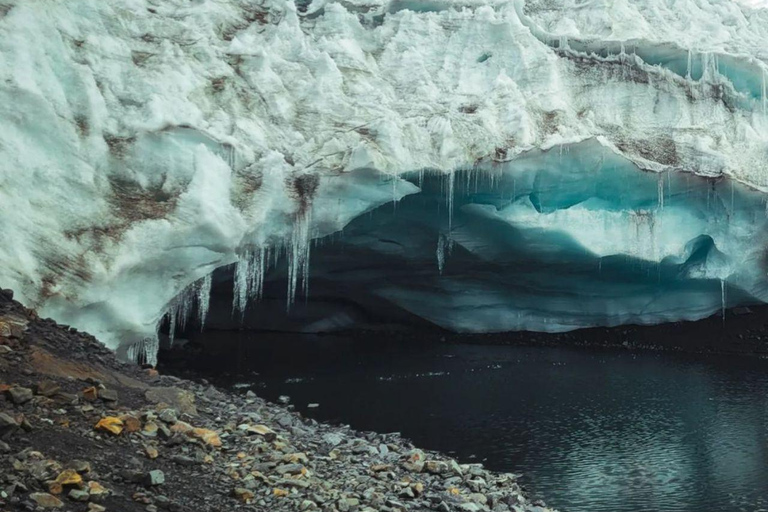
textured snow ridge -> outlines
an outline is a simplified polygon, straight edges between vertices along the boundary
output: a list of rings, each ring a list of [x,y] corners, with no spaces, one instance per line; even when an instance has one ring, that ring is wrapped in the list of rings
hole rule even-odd
[[[258,293],[266,249],[287,254],[289,297],[305,288],[311,240],[340,230],[364,212],[420,191],[401,174],[426,168],[448,172],[474,166],[482,170],[538,149],[594,141],[645,170],[692,173],[713,178],[728,176],[759,190],[768,190],[766,92],[768,11],[725,0],[615,0],[457,1],[413,0],[292,3],[274,0],[76,0],[64,2],[0,0],[0,285],[16,289],[24,301],[59,320],[93,332],[113,347],[139,342],[154,347],[157,326],[165,314],[181,315],[191,300],[206,309],[206,276],[219,267],[240,261],[236,308]]]

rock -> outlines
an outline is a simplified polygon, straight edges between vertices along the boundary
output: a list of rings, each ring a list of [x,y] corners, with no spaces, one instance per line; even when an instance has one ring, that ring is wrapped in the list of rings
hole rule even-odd
[[[147,445],[149,446],[145,446],[145,452],[148,458],[151,459],[156,459],[160,453],[158,451],[155,447]]]
[[[83,398],[86,400],[91,401],[96,401],[98,397],[98,392],[97,388],[92,386],[87,388],[82,391]]]
[[[252,425],[244,424],[237,427],[242,431],[248,435],[258,435],[263,437],[267,442],[274,440],[277,436],[275,432],[271,429],[265,425]]]
[[[95,481],[90,481],[87,485],[88,492],[92,499],[98,500],[107,496],[111,493],[109,490],[97,482]]]
[[[438,475],[446,473],[449,471],[449,467],[447,463],[440,461],[429,460],[424,463],[424,468],[428,473]]]
[[[46,380],[38,383],[36,387],[36,394],[46,397],[51,397],[57,394],[61,389],[61,387],[53,381]]]
[[[123,422],[119,418],[115,417],[104,417],[95,425],[94,429],[108,432],[114,435],[119,435],[123,430]]]
[[[487,504],[488,500],[486,496],[484,494],[480,493],[473,493],[468,496],[469,500],[483,505]]]
[[[166,408],[159,413],[158,418],[162,421],[169,424],[175,424],[178,420],[178,414],[176,410],[171,408]]]
[[[90,497],[88,492],[83,490],[77,489],[72,489],[68,494],[69,498],[75,501],[87,502]]]
[[[6,432],[12,431],[17,429],[19,425],[13,417],[6,413],[0,411],[0,435]]]
[[[308,464],[309,460],[306,454],[301,452],[293,453],[283,456],[282,461],[288,463],[295,463]]]
[[[309,403],[306,407],[310,409],[319,408],[320,404],[318,403]]]
[[[275,470],[278,474],[294,474],[292,475],[301,474],[305,467],[301,464],[285,464],[277,467]]]
[[[6,345],[0,345],[0,355],[3,355],[10,354],[14,353],[14,350],[10,347]]]
[[[55,509],[61,508],[64,506],[63,502],[54,496],[48,493],[32,493],[29,498],[34,501],[39,507],[46,509],[57,508]]]
[[[93,503],[89,503],[88,506],[88,512],[105,512],[106,508],[103,506]]]
[[[476,503],[468,502],[466,503],[462,503],[458,505],[459,510],[466,512],[483,512],[483,507]]]
[[[342,443],[344,439],[343,436],[337,433],[328,433],[324,434],[322,438],[324,442],[332,446],[333,447],[337,446]]]
[[[80,460],[73,460],[66,465],[68,469],[72,469],[81,474],[85,473],[89,473],[91,470],[91,466],[89,462]]]
[[[285,395],[282,395],[278,397],[278,402],[281,404],[286,405],[291,402],[289,401],[291,400],[289,396]]]
[[[163,403],[168,404],[182,413],[196,416],[197,412],[194,394],[188,391],[175,387],[158,387],[149,389],[145,393],[145,397],[151,402],[157,404]]]
[[[82,476],[76,471],[72,469],[66,469],[59,474],[55,480],[56,483],[62,486],[76,485],[80,486],[83,482]]]
[[[6,391],[11,400],[14,404],[19,405],[23,404],[31,400],[34,395],[32,390],[28,388],[20,387],[13,387]]]
[[[160,470],[151,470],[146,476],[144,482],[146,486],[157,486],[161,485],[165,483],[165,478],[164,473]]]
[[[118,395],[117,391],[110,389],[102,389],[98,391],[98,396],[101,400],[109,402],[118,402]]]
[[[242,502],[247,504],[251,502],[254,498],[254,494],[249,490],[245,488],[238,487],[233,490],[233,496]]]
[[[139,418],[130,414],[126,414],[119,417],[123,424],[125,432],[132,433],[141,431],[141,422]]]

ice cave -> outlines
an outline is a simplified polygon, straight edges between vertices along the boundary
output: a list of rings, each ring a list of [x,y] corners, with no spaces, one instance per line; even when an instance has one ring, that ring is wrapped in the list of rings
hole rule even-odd
[[[0,509],[104,511],[395,512],[553,512],[541,495],[574,512],[752,512],[768,510],[768,316],[768,3],[757,0],[0,0]]]
[[[414,189],[399,201],[387,203],[355,218],[339,232],[311,241],[301,262],[286,248],[249,250],[242,262],[214,274],[216,287],[208,326],[318,332],[387,325],[427,324],[458,332],[562,331],[586,327],[701,319],[725,308],[766,302],[765,256],[766,222],[764,194],[725,178],[705,178],[675,171],[659,172],[639,170],[635,164],[594,141],[535,152],[512,162],[458,171],[451,175],[425,171],[402,176]],[[388,179],[369,171],[359,171],[386,188]],[[183,307],[195,316],[192,303]]]

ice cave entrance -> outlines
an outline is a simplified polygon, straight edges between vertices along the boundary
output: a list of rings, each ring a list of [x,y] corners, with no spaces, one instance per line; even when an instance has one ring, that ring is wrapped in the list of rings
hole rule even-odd
[[[233,269],[220,269],[215,275],[207,327],[306,332],[434,326],[458,332],[542,331],[557,332],[586,327],[701,319],[732,306],[768,301],[764,267],[766,232],[765,195],[725,178],[706,178],[682,171],[646,172],[596,141],[535,153],[487,169],[459,171],[451,175],[423,172],[406,176],[422,191],[358,217],[337,234],[312,242],[308,295],[300,295],[287,311],[286,265],[274,250],[264,278],[261,299],[250,301],[243,315],[233,311]]]

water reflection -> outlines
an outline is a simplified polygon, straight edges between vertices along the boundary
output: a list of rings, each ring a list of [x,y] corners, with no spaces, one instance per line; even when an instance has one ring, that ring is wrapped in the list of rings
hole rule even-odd
[[[465,461],[483,461],[489,468],[524,473],[528,489],[554,506],[571,512],[768,511],[768,362],[745,358],[715,358],[662,354],[538,348],[349,341],[330,338],[233,339],[231,334],[205,334],[218,353],[207,352],[200,367],[212,371],[232,367],[232,354],[238,354],[240,368],[260,373],[245,381],[270,399],[288,393],[301,411],[310,402],[320,403],[320,409],[305,412],[320,419],[344,422],[362,430],[399,431],[423,447],[451,452]]]

